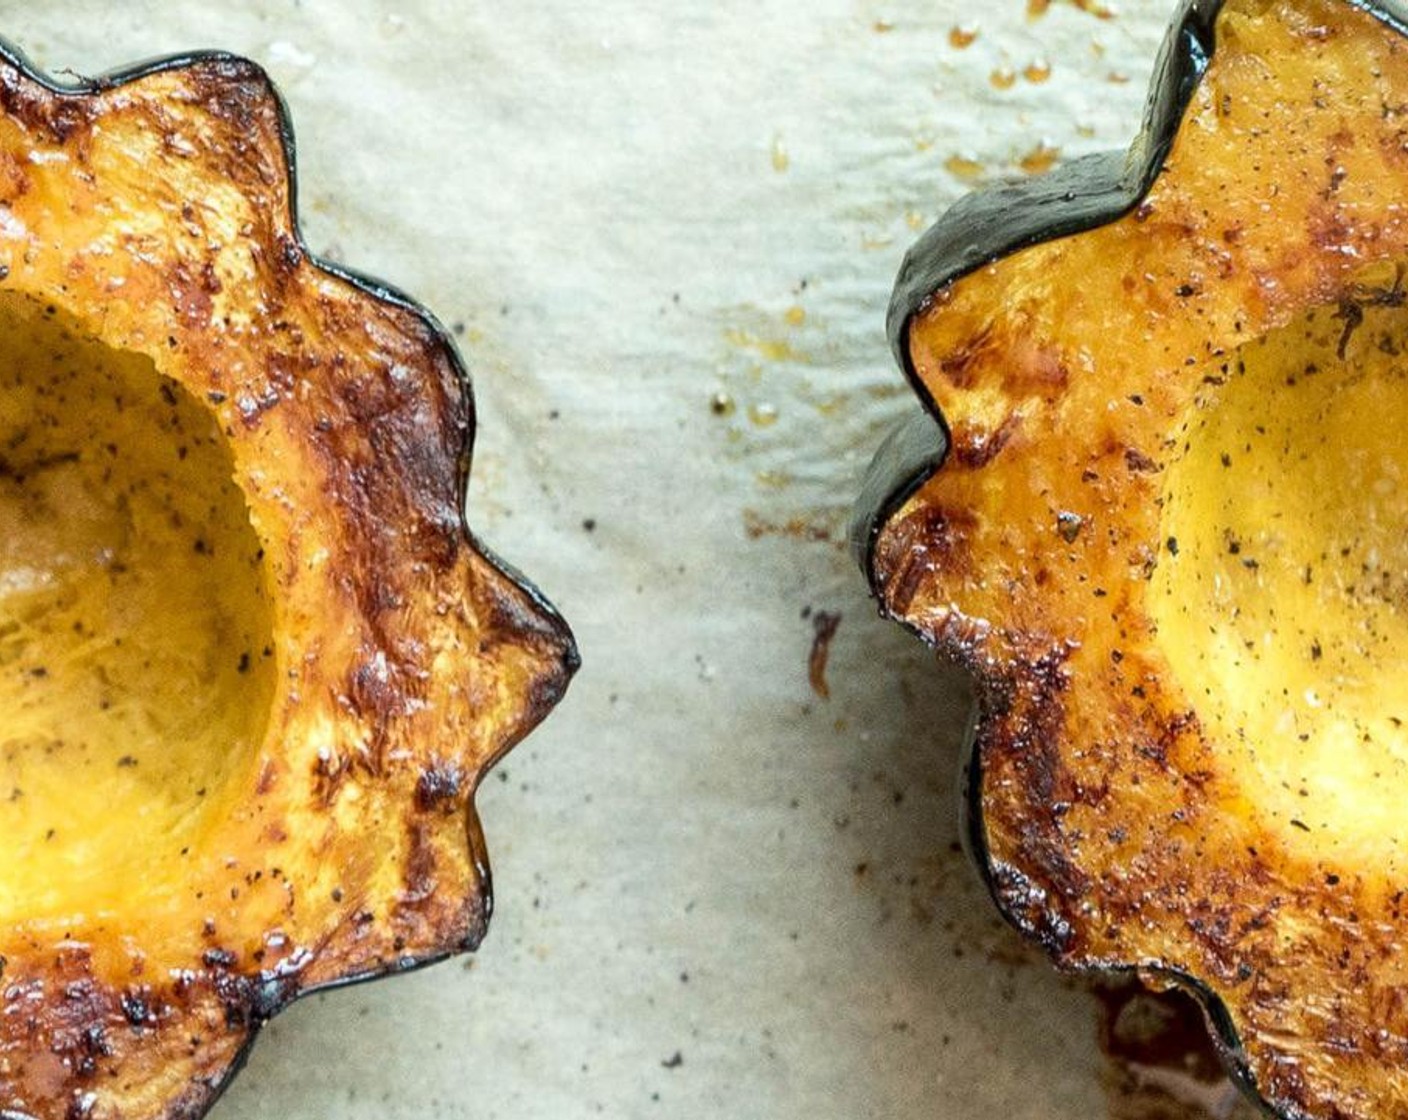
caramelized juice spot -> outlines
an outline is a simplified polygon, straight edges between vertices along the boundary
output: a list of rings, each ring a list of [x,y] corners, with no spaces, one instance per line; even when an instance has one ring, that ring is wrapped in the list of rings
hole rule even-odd
[[[758,428],[768,428],[776,424],[779,418],[779,412],[775,405],[767,402],[759,402],[749,406],[748,413],[749,419]]]
[[[1018,166],[1025,174],[1032,175],[1042,174],[1048,171],[1053,167],[1060,155],[1060,149],[1041,142],[1018,161]]]
[[[1043,84],[1051,77],[1052,69],[1051,64],[1043,59],[1036,59],[1029,63],[1023,70],[1023,75],[1027,81],[1036,84]]]
[[[970,46],[978,37],[979,32],[975,25],[959,25],[953,27],[949,33],[949,42],[951,47],[957,50],[963,50]]]
[[[1102,20],[1112,20],[1117,16],[1114,9],[1096,0],[1072,0],[1075,7],[1081,11]]]
[[[985,169],[983,164],[974,158],[958,154],[953,154],[946,160],[944,166],[947,171],[955,177],[964,181],[972,181],[980,178]]]
[[[774,172],[785,173],[790,167],[790,156],[783,142],[782,138],[780,134],[774,136],[771,147],[771,161]]]

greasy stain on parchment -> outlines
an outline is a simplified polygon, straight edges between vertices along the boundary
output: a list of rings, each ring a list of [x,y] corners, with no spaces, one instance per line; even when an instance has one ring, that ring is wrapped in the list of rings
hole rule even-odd
[[[1111,1120],[1255,1120],[1263,1114],[1228,1081],[1209,1037],[1202,1012],[1193,998],[1175,989],[1162,992],[1151,991],[1132,976],[1111,976],[1092,985],[1098,1008],[1097,1023],[1099,1042],[1107,1063],[1103,1076]]]
[[[844,551],[852,505],[865,464],[888,430],[912,404],[912,394],[901,378],[890,373],[879,328],[873,336],[848,315],[844,327],[828,323],[825,295],[804,279],[791,289],[755,303],[728,308],[720,315],[714,384],[699,404],[715,428],[722,454],[746,478],[739,521],[747,538],[778,537]]]

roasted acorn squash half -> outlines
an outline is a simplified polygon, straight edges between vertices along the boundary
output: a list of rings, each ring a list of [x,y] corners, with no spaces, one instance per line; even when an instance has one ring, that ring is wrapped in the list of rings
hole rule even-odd
[[[471,797],[484,770],[552,708],[576,664],[571,634],[545,602],[475,545],[462,515],[474,414],[463,368],[441,328],[405,296],[311,258],[295,227],[289,123],[265,75],[251,62],[215,54],[165,61],[107,79],[61,88],[7,48],[0,52],[0,974],[0,1114],[7,1120],[150,1120],[203,1115],[265,1019],[307,990],[405,969],[478,944],[490,911],[488,871]]]
[[[1371,1120],[1408,1116],[1408,572],[1408,51],[1403,8],[1369,0],[1200,0],[1182,7],[1160,58],[1145,129],[1129,153],[1077,159],[1042,179],[985,191],[958,204],[907,256],[892,305],[891,334],[899,359],[933,417],[911,421],[879,454],[855,534],[881,608],[973,673],[978,697],[966,785],[971,846],[1004,913],[1069,969],[1135,968],[1152,983],[1183,985],[1198,994],[1232,1071],[1280,1116]]]

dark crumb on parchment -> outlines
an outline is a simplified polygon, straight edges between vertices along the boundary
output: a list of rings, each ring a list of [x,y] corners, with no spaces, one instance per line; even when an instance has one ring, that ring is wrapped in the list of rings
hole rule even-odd
[[[826,672],[831,642],[837,632],[843,616],[838,612],[815,611],[812,616],[814,635],[808,662],[808,671],[810,686],[818,696],[824,699],[830,699],[830,691],[826,676]]]

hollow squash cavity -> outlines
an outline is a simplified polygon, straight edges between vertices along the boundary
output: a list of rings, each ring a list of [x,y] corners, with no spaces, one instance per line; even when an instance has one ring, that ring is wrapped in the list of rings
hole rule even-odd
[[[1356,866],[1376,866],[1400,854],[1406,831],[1400,802],[1408,771],[1408,592],[1408,449],[1401,418],[1408,415],[1408,332],[1396,281],[1337,306],[1317,308],[1281,330],[1241,348],[1223,384],[1207,397],[1188,422],[1182,456],[1167,471],[1163,524],[1169,547],[1151,585],[1151,606],[1164,653],[1223,761],[1219,765],[1242,804],[1289,846]]]
[[[233,475],[231,452],[209,409],[156,370],[150,358],[105,347],[59,309],[0,294],[0,837],[0,922],[141,909],[180,878],[207,825],[230,812],[230,790],[249,771],[268,719],[273,689],[272,618],[260,547]]]

